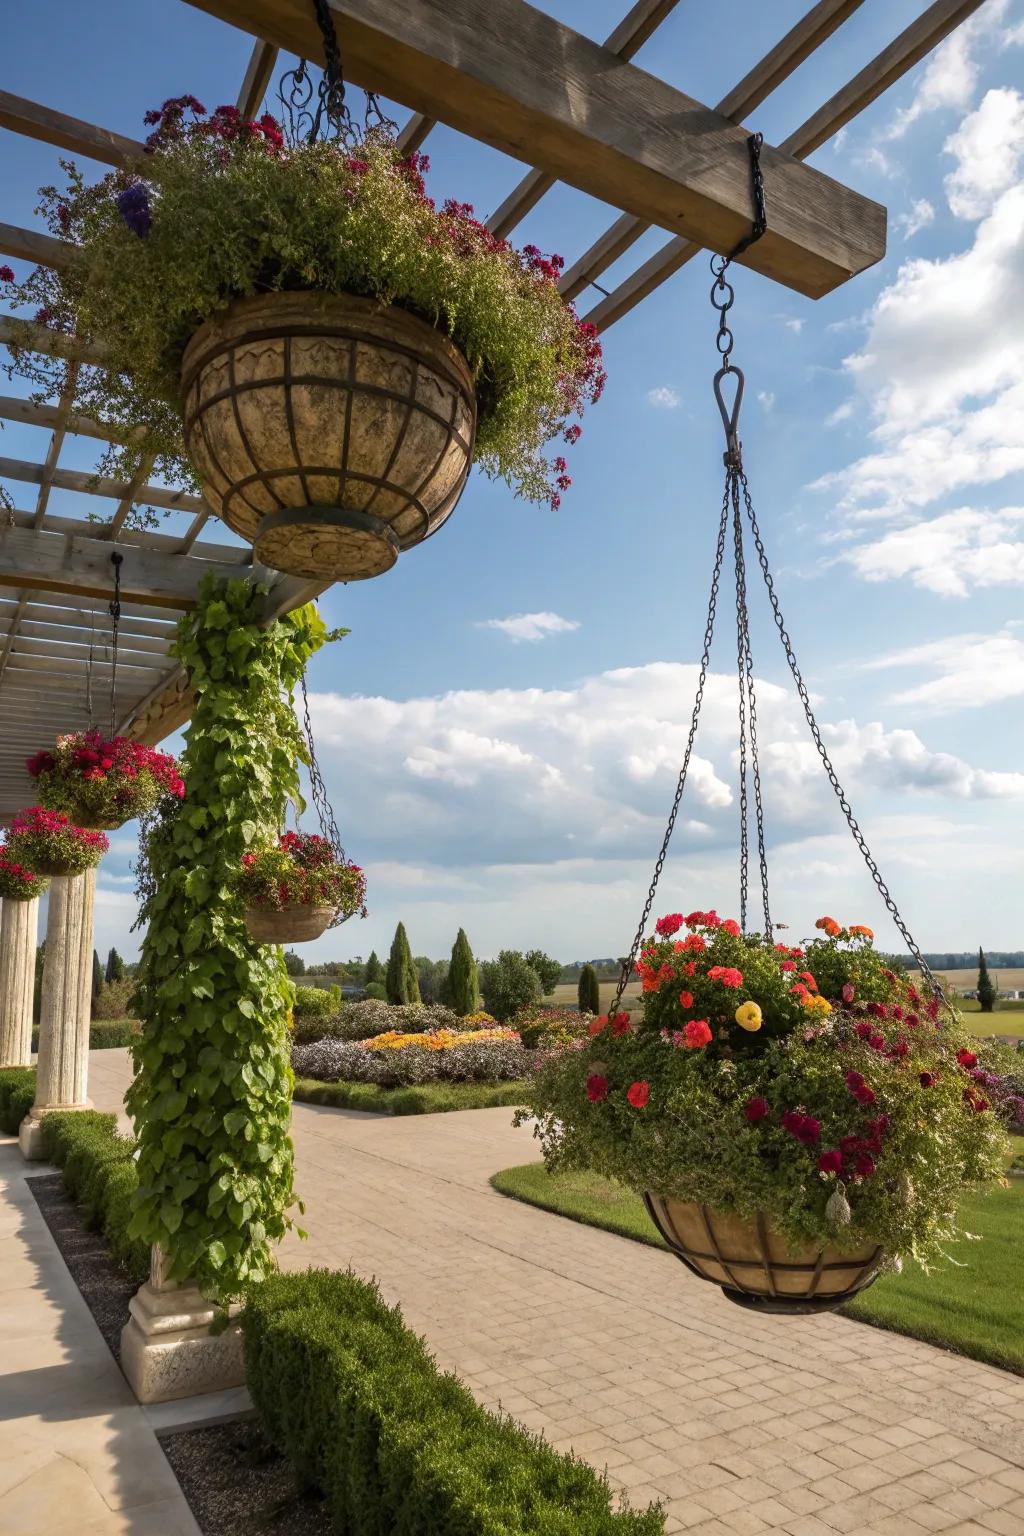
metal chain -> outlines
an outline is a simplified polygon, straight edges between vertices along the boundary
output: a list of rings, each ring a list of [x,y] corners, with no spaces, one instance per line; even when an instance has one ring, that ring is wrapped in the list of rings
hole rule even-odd
[[[817,751],[851,832],[880,895],[908,949],[935,994],[940,997],[944,995],[941,987],[921,953],[898,908],[881,874],[838,778],[821,735],[784,620],[752,501],[746,476],[741,469],[740,481],[747,516],[757,551],[759,563],[771,605],[774,619]]]
[[[302,725],[307,747],[311,796],[317,815],[322,837],[330,844],[335,860],[340,863],[348,863],[348,858],[344,848],[317,759],[310,714],[305,675],[300,678],[303,712]],[[340,926],[346,919],[336,914],[330,926]]]
[[[748,887],[748,814],[745,652],[744,634],[747,616],[746,609],[742,541],[742,527],[735,470],[731,466],[727,468],[725,496],[732,506],[736,601],[739,746],[738,778],[739,782],[740,848],[740,924],[742,932],[746,934]]]
[[[676,822],[685,786],[708,674],[728,524],[728,494],[723,498],[705,629],[700,671],[685,751],[663,840],[655,865],[645,904],[628,956],[623,960],[614,1000],[609,1010],[609,1017],[613,1017],[618,1010],[646,929]]]
[[[757,734],[757,706],[749,620],[738,481],[736,473],[729,470],[733,511],[737,577],[738,648],[742,648],[741,695],[740,707],[742,728],[743,691],[745,687],[748,709],[751,775],[754,789],[755,813],[761,887],[766,936],[771,936],[773,929],[770,912],[764,814]],[[745,895],[747,883],[747,838],[744,832],[742,852],[741,895]],[[745,927],[745,920],[741,917],[741,926]]]
[[[346,103],[340,46],[330,5],[327,0],[312,0],[323,44],[325,65],[323,76],[318,87],[318,102],[309,138],[312,143],[319,134],[322,119],[325,117],[337,137],[346,140],[354,135],[354,126]]]
[[[86,672],[86,704],[90,732],[94,726],[94,711],[92,689],[95,633],[95,610],[90,610],[90,622],[89,645]]]
[[[123,555],[116,551],[111,554],[110,560],[114,568],[114,594],[109,604],[109,610],[112,620],[112,664],[110,698],[110,736],[115,737],[117,724],[116,701],[116,691],[119,633],[119,626],[121,615],[120,591],[121,587],[120,569],[124,559]]]

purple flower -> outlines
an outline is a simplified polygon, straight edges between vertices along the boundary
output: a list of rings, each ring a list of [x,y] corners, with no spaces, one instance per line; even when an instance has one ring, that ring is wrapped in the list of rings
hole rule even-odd
[[[136,182],[132,184],[117,197],[117,208],[130,230],[143,239],[149,234],[152,224],[152,214],[150,206],[148,190],[144,184]]]

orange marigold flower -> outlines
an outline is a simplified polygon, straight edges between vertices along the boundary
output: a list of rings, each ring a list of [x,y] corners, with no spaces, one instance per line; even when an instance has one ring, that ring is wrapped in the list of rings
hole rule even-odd
[[[861,936],[869,940],[874,940],[874,935],[873,930],[868,926],[860,924],[850,925],[849,932],[852,935]]]

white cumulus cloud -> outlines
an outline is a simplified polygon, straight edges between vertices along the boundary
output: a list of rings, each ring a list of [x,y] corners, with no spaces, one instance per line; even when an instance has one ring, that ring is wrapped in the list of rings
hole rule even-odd
[[[675,389],[667,386],[659,386],[648,390],[647,397],[648,403],[657,408],[666,409],[675,409],[681,404],[681,397]]]
[[[879,538],[862,543],[848,550],[843,557],[861,576],[870,581],[909,580],[918,587],[949,597],[965,597],[971,589],[1024,585],[1024,508],[1009,507],[995,511],[963,508],[886,532]]]
[[[1004,44],[1014,41],[1013,32],[1004,32],[1001,25],[1009,7],[1009,0],[987,0],[975,14],[959,25],[949,38],[932,53],[919,78],[916,90],[908,106],[899,110],[882,134],[889,140],[899,139],[923,116],[939,110],[966,107],[972,100],[980,73],[980,54],[984,46],[997,38]]]
[[[1014,88],[990,89],[976,110],[965,118],[956,132],[947,139],[943,151],[956,159],[956,167],[945,177],[945,190],[952,212],[962,219],[979,220],[991,210],[1001,194],[1018,182],[1024,151],[1024,96]]]
[[[581,626],[579,621],[567,619],[553,612],[542,611],[515,615],[505,618],[494,618],[479,622],[477,627],[493,629],[503,633],[516,643],[541,641],[551,635],[578,630]]]
[[[935,207],[925,198],[914,199],[910,209],[899,214],[895,221],[896,227],[902,231],[903,239],[908,240],[935,221]]]
[[[952,636],[899,651],[868,664],[868,669],[909,668],[936,673],[933,677],[900,690],[893,695],[893,703],[922,706],[934,711],[980,707],[1019,697],[1024,693],[1024,640],[1016,632],[1017,626],[1011,625],[994,634],[970,633]],[[980,778],[994,786],[1024,779],[1022,774],[985,773]],[[970,770],[976,777],[979,770]]]

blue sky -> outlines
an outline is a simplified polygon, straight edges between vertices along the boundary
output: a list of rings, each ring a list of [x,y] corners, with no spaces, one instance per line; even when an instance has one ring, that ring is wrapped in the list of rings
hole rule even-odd
[[[840,775],[893,892],[924,949],[1024,943],[1019,873],[1024,773],[1020,703],[1024,688],[1024,254],[1024,3],[986,0],[973,20],[811,162],[890,208],[889,253],[881,264],[816,304],[743,270],[736,271],[736,359],[747,372],[744,457],[792,636]],[[710,387],[716,361],[706,258],[697,259],[606,335],[609,386],[570,458],[575,482],[558,513],[527,505],[476,473],[446,530],[379,580],[329,592],[324,617],[353,633],[313,663],[309,678],[326,779],[349,852],[368,867],[371,917],[305,949],[308,957],[381,951],[401,917],[417,952],[445,954],[460,923],[480,953],[536,944],[566,959],[622,952],[634,929],[670,800],[692,698],[721,487],[721,430]],[[145,108],[189,89],[211,106],[234,97],[248,57],[249,39],[174,0],[109,1],[85,11],[44,0],[10,18],[7,88],[134,136]],[[810,747],[760,590],[753,617],[776,916],[802,934],[821,911],[874,924],[883,943],[897,944]],[[710,904],[736,910],[733,639],[720,633],[694,777],[656,911]],[[712,105],[805,10],[804,0],[729,0],[714,7],[680,6],[636,61]],[[921,0],[863,7],[748,123],[781,140],[921,11]],[[492,210],[520,177],[519,164],[440,128],[429,137],[432,192]],[[574,260],[613,216],[599,202],[562,187],[545,198],[514,235]],[[54,150],[5,137],[6,218],[31,224],[37,186],[57,175]],[[127,828],[102,868],[96,937],[131,953]],[[625,0],[549,0],[546,9],[599,38],[617,22]],[[663,241],[652,233],[600,280],[609,289]],[[39,458],[39,434],[8,426],[3,451]],[[65,462],[89,464],[85,442]]]

